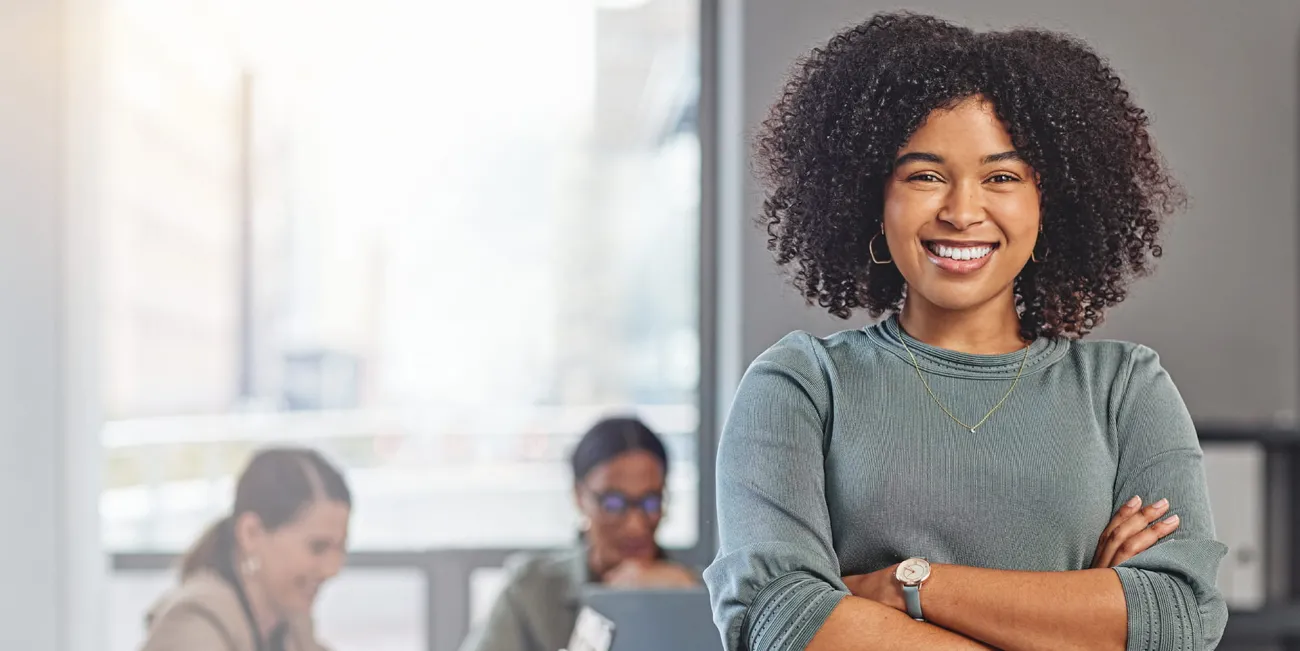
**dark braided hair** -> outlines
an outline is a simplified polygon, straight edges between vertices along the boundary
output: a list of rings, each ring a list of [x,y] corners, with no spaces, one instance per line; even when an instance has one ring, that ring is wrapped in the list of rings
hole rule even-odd
[[[870,265],[869,240],[881,230],[884,186],[898,151],[934,110],[953,107],[969,97],[983,97],[1006,126],[1016,149],[1039,175],[1043,231],[1048,254],[1042,263],[1028,265],[1016,279],[1015,290],[1023,337],[1083,336],[1102,322],[1104,311],[1125,299],[1128,282],[1149,272],[1161,249],[1157,239],[1163,219],[1183,206],[1181,187],[1169,176],[1148,132],[1149,116],[1133,103],[1116,72],[1084,43],[1067,35],[1035,29],[980,33],[936,18],[908,13],[887,13],[842,32],[800,61],[756,138],[757,167],[767,193],[760,218],[778,263],[792,271],[794,284],[805,297],[841,319],[862,307],[873,317],[901,309],[906,283],[895,265]]]

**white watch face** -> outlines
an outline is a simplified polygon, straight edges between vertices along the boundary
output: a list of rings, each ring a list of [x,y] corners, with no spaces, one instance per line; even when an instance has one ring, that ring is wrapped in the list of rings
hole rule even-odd
[[[919,584],[928,578],[930,571],[930,566],[928,562],[923,559],[916,558],[909,559],[900,564],[896,572],[896,578],[901,582],[911,585]]]

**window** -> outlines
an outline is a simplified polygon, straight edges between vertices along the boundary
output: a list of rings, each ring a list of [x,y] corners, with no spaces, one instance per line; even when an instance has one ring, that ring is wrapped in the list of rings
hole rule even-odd
[[[181,6],[162,0],[107,0],[105,192],[101,287],[106,485],[101,504],[106,546],[113,552],[178,553],[230,506],[233,476],[256,447],[277,443],[315,445],[346,470],[355,498],[351,546],[365,551],[563,546],[572,543],[576,527],[565,455],[583,430],[604,414],[636,412],[667,439],[673,459],[669,513],[659,536],[665,545],[688,548],[697,541],[699,143],[696,132],[698,73],[697,0],[499,0],[492,2],[195,2]],[[331,618],[330,638],[360,648],[426,648],[407,633],[385,637],[387,613],[364,606],[389,602],[390,586],[355,573],[332,586],[319,607],[348,602],[348,618]],[[169,580],[155,571],[118,573],[112,626],[118,648],[136,643],[143,611]],[[445,646],[464,622],[449,622],[433,634]],[[468,603],[471,586],[437,586],[440,600],[458,591]]]
[[[363,549],[557,545],[572,540],[573,515],[564,456],[577,435],[602,414],[636,411],[669,439],[674,461],[671,512],[662,533],[666,544],[689,546],[696,540],[695,459],[698,371],[698,276],[697,3],[687,0],[448,3],[338,3],[301,15],[279,10],[240,11],[215,2],[196,13],[159,0],[114,0],[111,5],[107,224],[103,259],[107,478],[102,507],[108,546],[116,550],[178,551],[228,506],[231,477],[255,446],[284,441],[318,446],[346,468],[356,493],[355,546]]]

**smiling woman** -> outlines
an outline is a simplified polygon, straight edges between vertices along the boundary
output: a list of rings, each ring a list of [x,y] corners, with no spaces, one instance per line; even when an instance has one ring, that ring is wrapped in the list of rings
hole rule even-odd
[[[161,600],[148,617],[149,635],[143,651],[320,651],[312,626],[312,610],[321,585],[338,574],[344,560],[352,497],[341,474],[317,453],[306,449],[278,448],[257,452],[239,478],[232,514],[217,521],[195,544],[181,563],[181,585]]]
[[[837,35],[802,61],[758,137],[758,158],[768,189],[763,216],[778,263],[794,267],[794,281],[807,297],[844,319],[861,307],[882,323],[820,339],[793,332],[753,361],[739,388],[718,448],[719,555],[704,575],[727,649],[756,651],[915,649],[1211,649],[1219,642],[1228,614],[1214,578],[1225,547],[1215,540],[1197,436],[1183,401],[1152,350],[1128,342],[1080,342],[1161,252],[1156,234],[1181,197],[1150,142],[1147,117],[1104,61],[1074,38],[1037,30],[979,33],[923,15],[883,14]]]
[[[883,227],[894,264],[912,289],[911,300],[905,301],[902,319],[909,325],[930,322],[937,312],[959,312],[986,305],[1001,312],[998,330],[1008,335],[1002,341],[987,341],[978,352],[999,353],[1025,348],[1015,323],[1017,315],[1004,307],[1014,304],[1014,283],[1032,256],[1041,227],[1039,178],[1016,150],[990,102],[981,96],[966,99],[951,108],[934,112],[901,149],[892,173],[884,180]]]

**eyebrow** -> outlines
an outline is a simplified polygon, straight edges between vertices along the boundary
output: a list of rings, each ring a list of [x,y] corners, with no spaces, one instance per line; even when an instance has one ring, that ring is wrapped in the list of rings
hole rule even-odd
[[[938,164],[942,164],[945,162],[942,157],[932,153],[924,152],[909,152],[898,157],[894,164],[896,168],[912,162],[926,162]]]
[[[982,160],[983,164],[989,164],[998,162],[1015,161],[1023,162],[1023,158],[1018,152],[1013,150],[987,156]]]
[[[945,160],[939,155],[927,152],[909,152],[897,158],[894,164],[896,168],[912,162],[925,162],[937,164],[944,164]],[[1016,161],[1024,161],[1019,153],[1013,150],[990,155],[983,158],[982,164],[988,164],[1015,160]]]

